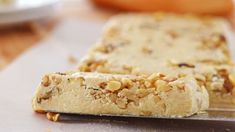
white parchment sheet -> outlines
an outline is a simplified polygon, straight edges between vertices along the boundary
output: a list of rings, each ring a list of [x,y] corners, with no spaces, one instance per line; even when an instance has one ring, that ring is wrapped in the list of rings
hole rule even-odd
[[[76,64],[71,64],[68,60],[69,56],[74,56],[79,60],[86,53],[88,49],[98,38],[102,28],[103,24],[102,22],[96,22],[86,21],[73,18],[75,19],[68,19],[60,23],[49,37],[36,45],[23,54],[4,70],[0,72],[0,131],[3,132],[80,132],[93,132],[108,131],[112,132],[121,131],[178,131],[182,132],[195,131],[231,131],[235,131],[235,123],[231,122],[219,122],[197,121],[175,120],[151,119],[127,119],[126,122],[107,121],[103,122],[86,121],[74,122],[54,122],[48,121],[45,117],[45,115],[37,114],[31,109],[31,100],[35,90],[44,73],[62,71],[75,68]]]

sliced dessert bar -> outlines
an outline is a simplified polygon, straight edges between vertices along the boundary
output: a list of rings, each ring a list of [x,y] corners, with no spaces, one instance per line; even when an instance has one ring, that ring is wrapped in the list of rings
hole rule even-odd
[[[218,18],[201,16],[182,15],[155,13],[156,14],[130,14],[120,15],[113,18],[108,22],[101,38],[94,47],[79,65],[79,71],[86,72],[93,72],[119,74],[126,74],[139,75],[146,74],[148,75],[156,72],[160,72],[172,77],[184,76],[190,74],[200,78],[197,82],[204,86],[208,89],[211,96],[211,108],[218,104],[229,106],[235,106],[235,92],[233,80],[230,76],[234,76],[234,66],[229,55],[227,38],[225,32],[226,22],[223,20]]]
[[[189,116],[203,110],[207,109],[209,101],[207,92],[205,88],[198,85],[193,77],[188,76],[186,77],[170,78],[162,74],[153,74],[149,76],[121,75],[94,73],[90,73],[74,72],[76,73],[61,74],[63,73],[48,74],[44,76],[33,100],[33,109],[37,111],[65,113],[96,114],[131,115],[135,115],[165,117],[180,117]]]

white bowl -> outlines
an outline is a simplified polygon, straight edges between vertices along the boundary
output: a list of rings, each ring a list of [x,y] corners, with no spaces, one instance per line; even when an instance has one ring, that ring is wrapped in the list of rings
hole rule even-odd
[[[20,23],[27,21],[29,21],[42,18],[45,17],[47,17],[53,14],[54,10],[58,7],[59,0],[14,0],[12,3],[8,4],[4,4],[0,5],[0,25],[6,25]]]

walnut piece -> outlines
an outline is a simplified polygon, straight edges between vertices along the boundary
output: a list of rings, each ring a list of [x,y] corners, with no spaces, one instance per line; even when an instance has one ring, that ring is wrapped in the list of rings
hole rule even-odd
[[[146,79],[151,80],[156,80],[160,78],[165,77],[165,75],[161,73],[154,73],[152,74]]]
[[[136,92],[134,92],[130,90],[125,88],[126,89],[124,89],[118,93],[118,96],[122,97],[126,97],[127,99],[135,102],[139,100],[138,99],[135,93]]]
[[[206,81],[206,77],[201,74],[195,73],[195,75],[194,76],[196,80],[205,82]]]
[[[126,78],[122,78],[121,81],[123,85],[124,88],[128,88],[132,86],[133,84],[133,83],[130,79]]]
[[[142,98],[148,95],[149,93],[147,89],[145,89],[141,88],[137,90],[137,96],[141,98]]]
[[[48,119],[55,122],[59,120],[59,118],[60,114],[51,112],[47,112],[46,116],[47,116]]]
[[[109,81],[107,84],[106,89],[112,92],[113,92],[120,89],[121,87],[121,83],[118,81]]]
[[[50,84],[50,80],[48,75],[45,75],[42,79],[42,80],[41,84],[46,87],[48,87]]]
[[[161,80],[157,80],[155,83],[155,84],[157,87],[157,92],[165,92],[171,90],[171,88],[167,83],[166,81]]]
[[[58,85],[62,82],[62,79],[60,77],[52,76],[52,79],[55,84]]]

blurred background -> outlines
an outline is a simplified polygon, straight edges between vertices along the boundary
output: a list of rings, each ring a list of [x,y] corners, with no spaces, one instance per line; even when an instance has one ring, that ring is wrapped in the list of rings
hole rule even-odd
[[[0,71],[17,58],[21,54],[32,46],[36,44],[49,36],[50,34],[59,22],[69,18],[74,18],[85,19],[91,21],[106,21],[109,17],[118,13],[129,12],[152,12],[159,11],[179,13],[194,13],[196,14],[221,16],[229,20],[232,26],[235,21],[233,8],[234,4],[234,0],[0,0]]]

